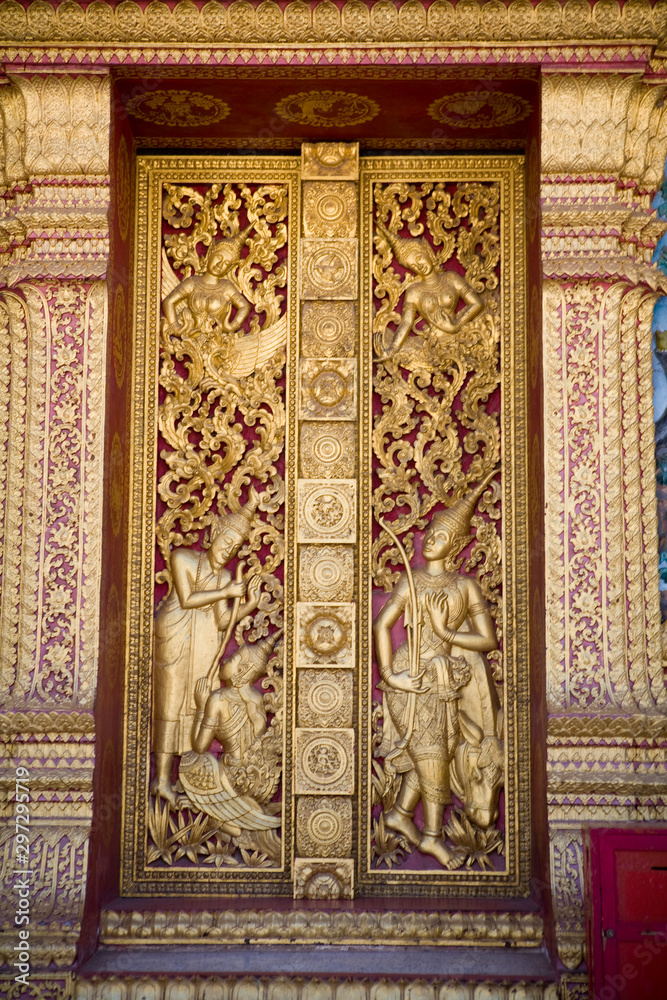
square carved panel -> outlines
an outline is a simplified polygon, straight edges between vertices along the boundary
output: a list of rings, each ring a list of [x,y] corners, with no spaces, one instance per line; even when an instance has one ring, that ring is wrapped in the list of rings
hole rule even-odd
[[[355,473],[357,436],[355,424],[348,422],[304,422],[300,426],[300,457],[301,473],[304,478],[352,479]]]
[[[354,542],[356,538],[356,480],[299,480],[298,484],[299,542],[326,542],[331,541]]]
[[[330,299],[353,299],[357,298],[358,282],[358,241],[354,239],[303,239],[301,243],[301,298],[307,300]]]
[[[356,415],[356,360],[352,359],[302,359],[300,363],[300,414],[303,419],[320,420],[353,420]]]
[[[354,344],[357,332],[357,312],[356,303],[349,301],[330,301],[311,301],[302,303],[301,328],[301,353],[303,357],[325,358],[332,357],[341,358],[351,356],[354,352]]]
[[[353,693],[353,671],[333,668],[318,669],[302,668],[298,673],[297,696],[297,721],[301,727],[352,727],[354,714]]]
[[[299,796],[297,803],[296,820],[297,842],[297,853],[303,857],[312,858],[346,857],[352,850],[352,804],[350,798],[334,796],[319,797],[313,796]]]
[[[321,603],[298,603],[297,608],[297,662],[299,666],[339,666],[350,667],[354,666],[354,656],[355,636],[354,619],[355,607],[354,603],[341,604]]]
[[[352,795],[354,791],[354,730],[350,728],[330,729],[297,728],[295,732],[295,793],[302,794]]]
[[[341,545],[301,545],[299,553],[299,595],[302,600],[314,600],[343,601],[352,599],[354,592],[354,551],[351,546]]]
[[[348,238],[357,237],[358,197],[358,185],[353,182],[306,182],[303,186],[303,227],[305,237]]]

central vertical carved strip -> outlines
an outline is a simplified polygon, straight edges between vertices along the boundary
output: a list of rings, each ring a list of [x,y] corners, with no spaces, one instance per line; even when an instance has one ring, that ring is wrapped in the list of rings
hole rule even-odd
[[[297,703],[295,743],[296,851],[293,892],[296,898],[349,898],[353,897],[352,798],[354,791],[355,618],[354,547],[358,537],[356,461],[357,434],[358,144],[305,144],[302,153],[303,206],[300,279],[301,323],[299,390],[300,462],[298,490],[299,597],[297,608]]]

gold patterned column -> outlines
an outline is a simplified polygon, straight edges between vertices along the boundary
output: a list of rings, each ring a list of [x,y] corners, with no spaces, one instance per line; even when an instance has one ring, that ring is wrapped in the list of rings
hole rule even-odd
[[[2,773],[4,833],[0,855],[0,943],[4,961],[16,960],[17,869],[29,867],[30,989],[68,993],[81,921],[87,876],[95,750],[94,705],[99,635],[98,608],[100,586],[106,294],[105,277],[108,257],[108,202],[109,84],[106,76],[14,75],[0,80],[0,115],[3,126],[0,173],[4,196],[0,203],[0,695],[4,711],[0,731],[4,752]],[[19,805],[28,830],[28,848],[15,825]]]
[[[569,75],[545,77],[543,88],[542,167],[543,234],[547,604],[548,785],[552,889],[560,960],[574,974],[566,980],[577,996],[584,996],[586,972],[575,973],[585,959],[584,885],[582,823],[663,820],[667,770],[662,762],[667,731],[660,633],[652,391],[651,323],[654,301],[667,290],[667,280],[651,263],[653,251],[666,226],[650,208],[662,175],[667,135],[662,86],[649,86],[634,76]]]
[[[354,864],[352,857],[352,798],[354,791],[355,619],[354,546],[357,540],[357,482],[356,477],[358,234],[358,144],[304,144],[302,151],[303,196],[300,283],[301,309],[300,373],[300,463],[298,493],[299,602],[297,610],[297,706],[295,742],[296,848],[294,892],[296,898],[353,898]]]

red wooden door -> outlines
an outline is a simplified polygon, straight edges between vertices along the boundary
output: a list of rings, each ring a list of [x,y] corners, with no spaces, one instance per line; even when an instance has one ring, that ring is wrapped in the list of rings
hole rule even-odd
[[[593,1000],[667,1000],[667,830],[632,828],[623,830],[589,829],[586,845],[588,898],[588,941]]]

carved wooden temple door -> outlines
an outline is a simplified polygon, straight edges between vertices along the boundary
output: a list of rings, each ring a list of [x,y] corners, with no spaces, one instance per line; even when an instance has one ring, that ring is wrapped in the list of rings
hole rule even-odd
[[[176,940],[471,943],[540,946],[543,921],[528,899],[535,862],[531,857],[531,684],[530,604],[540,600],[541,576],[529,559],[531,512],[541,505],[539,478],[529,479],[540,450],[528,427],[538,353],[528,345],[525,156],[360,156],[357,143],[304,143],[300,157],[139,157],[137,185],[128,605],[121,896],[134,897],[134,906],[103,913],[102,941],[115,944],[128,934],[160,940],[154,908],[137,909],[138,898],[229,897],[231,903],[185,913]],[[325,909],[283,906],[284,897],[323,902]],[[452,909],[449,898],[486,901]],[[252,911],[232,900],[253,899]]]

